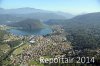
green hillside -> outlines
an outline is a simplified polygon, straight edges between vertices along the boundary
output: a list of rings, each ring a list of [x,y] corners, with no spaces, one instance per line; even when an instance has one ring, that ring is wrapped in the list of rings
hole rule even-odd
[[[27,20],[23,20],[19,22],[13,23],[9,26],[17,27],[17,29],[19,29],[29,31],[40,29],[44,28],[44,24],[40,21],[35,19],[25,19]]]

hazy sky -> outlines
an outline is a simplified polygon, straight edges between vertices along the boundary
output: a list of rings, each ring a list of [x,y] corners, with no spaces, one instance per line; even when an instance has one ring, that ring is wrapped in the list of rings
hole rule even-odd
[[[26,7],[30,7],[34,8],[47,10],[54,11],[60,11],[67,12],[75,14],[85,13],[96,12],[100,12],[100,0],[0,0],[0,6],[7,9],[16,8]]]

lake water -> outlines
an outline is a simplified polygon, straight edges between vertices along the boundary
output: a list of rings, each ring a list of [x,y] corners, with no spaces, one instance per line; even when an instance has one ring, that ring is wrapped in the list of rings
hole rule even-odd
[[[44,28],[40,30],[36,30],[29,32],[31,31],[24,31],[16,29],[10,29],[7,31],[15,35],[44,35],[52,33],[52,29],[50,28]]]

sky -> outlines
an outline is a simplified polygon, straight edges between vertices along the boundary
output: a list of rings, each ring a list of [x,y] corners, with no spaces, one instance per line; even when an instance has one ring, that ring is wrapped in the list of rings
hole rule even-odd
[[[88,13],[95,12],[100,12],[100,0],[0,0],[0,7],[7,9],[17,8],[28,7],[34,8],[47,10],[52,11],[57,11],[66,12],[74,14]]]

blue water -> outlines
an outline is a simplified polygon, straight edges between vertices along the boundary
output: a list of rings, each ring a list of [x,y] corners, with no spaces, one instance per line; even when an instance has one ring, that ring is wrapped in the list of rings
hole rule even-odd
[[[40,30],[35,30],[30,32],[28,31],[24,31],[16,29],[10,29],[7,31],[15,35],[44,35],[52,33],[52,29],[50,28],[44,28]]]

